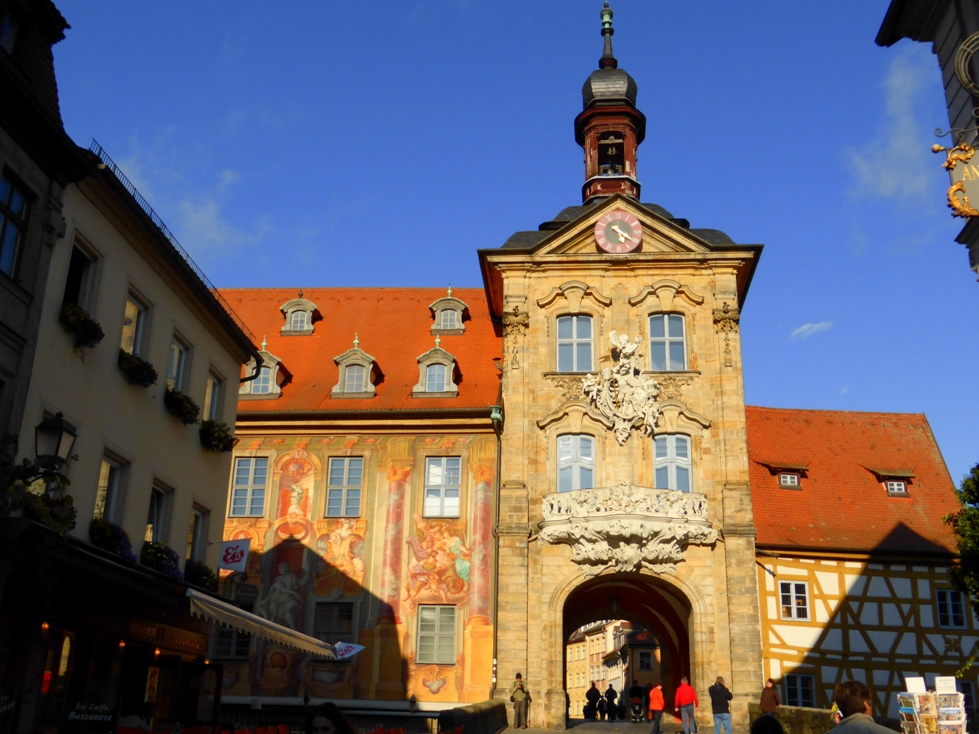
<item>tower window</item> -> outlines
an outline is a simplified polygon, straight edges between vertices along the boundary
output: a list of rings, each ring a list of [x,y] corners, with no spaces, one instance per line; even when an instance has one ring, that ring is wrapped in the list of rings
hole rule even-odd
[[[620,132],[607,132],[599,134],[598,145],[598,169],[599,175],[621,175],[625,174],[624,163],[624,139]]]

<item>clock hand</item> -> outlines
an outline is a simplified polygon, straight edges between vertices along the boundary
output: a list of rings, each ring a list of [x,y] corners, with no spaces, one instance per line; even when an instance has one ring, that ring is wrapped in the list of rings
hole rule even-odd
[[[623,241],[632,241],[632,236],[626,233],[620,228],[616,225],[612,224],[610,228],[618,234]]]

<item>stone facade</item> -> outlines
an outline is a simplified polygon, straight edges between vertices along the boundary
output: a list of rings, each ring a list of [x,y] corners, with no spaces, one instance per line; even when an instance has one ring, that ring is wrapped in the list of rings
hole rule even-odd
[[[734,709],[739,721],[747,717],[747,696],[762,678],[757,583],[754,571],[754,534],[748,475],[740,349],[737,316],[757,247],[714,249],[705,241],[629,199],[612,196],[529,252],[483,251],[484,272],[491,272],[490,292],[498,284],[504,312],[526,312],[526,325],[505,330],[503,395],[507,418],[502,438],[500,564],[511,570],[500,586],[499,675],[504,680],[520,669],[544,694],[532,702],[531,721],[553,728],[564,727],[563,643],[577,626],[567,601],[576,589],[591,588],[586,596],[594,606],[605,607],[619,585],[631,585],[685,608],[676,615],[681,628],[668,631],[675,640],[689,640],[689,651],[678,645],[682,661],[674,675],[689,674],[696,687],[704,692],[715,675],[724,675],[739,692]],[[548,543],[540,534],[546,498],[556,492],[558,435],[592,435],[596,441],[594,487],[609,487],[623,482],[640,487],[655,487],[653,441],[637,428],[621,444],[608,423],[583,393],[582,375],[558,371],[557,318],[567,315],[588,315],[594,325],[591,345],[596,372],[614,360],[607,346],[612,331],[648,345],[651,315],[682,314],[686,325],[686,370],[652,373],[647,355],[642,357],[643,373],[661,382],[658,420],[652,428],[653,436],[682,435],[691,438],[692,489],[706,498],[707,520],[724,541],[689,546],[674,573],[634,569],[630,575],[576,563],[569,545]],[[644,229],[643,250],[626,257],[596,253],[592,234],[596,221],[612,209],[624,209],[639,219]],[[647,612],[637,620],[653,630],[665,626]],[[670,696],[677,681],[663,681]]]

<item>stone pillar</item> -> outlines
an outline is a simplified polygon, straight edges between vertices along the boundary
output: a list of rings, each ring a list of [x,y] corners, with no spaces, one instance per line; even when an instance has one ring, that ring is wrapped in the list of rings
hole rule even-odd
[[[498,553],[500,573],[499,578],[497,626],[497,679],[494,697],[508,697],[508,687],[516,672],[526,672],[528,667],[528,540],[529,534],[527,489],[524,483],[519,481],[504,481],[500,491],[500,521],[498,526],[499,548]]]

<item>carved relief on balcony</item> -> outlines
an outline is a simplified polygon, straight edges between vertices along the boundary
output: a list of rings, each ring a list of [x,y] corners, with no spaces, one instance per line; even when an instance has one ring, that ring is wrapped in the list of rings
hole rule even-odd
[[[546,495],[543,499],[543,520],[539,537],[547,543],[571,545],[573,553],[572,562],[590,567],[592,576],[609,568],[619,572],[634,572],[644,569],[658,573],[675,573],[677,563],[682,562],[688,545],[713,545],[719,536],[707,518],[707,498],[702,494],[649,488],[623,483],[610,488],[584,490]]]

